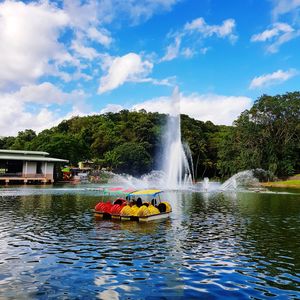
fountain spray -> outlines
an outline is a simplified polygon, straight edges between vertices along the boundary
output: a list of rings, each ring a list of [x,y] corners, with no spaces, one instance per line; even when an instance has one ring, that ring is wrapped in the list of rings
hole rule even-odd
[[[181,189],[190,186],[192,183],[192,173],[189,165],[189,161],[192,161],[191,157],[188,159],[187,155],[191,155],[189,151],[185,151],[182,143],[181,136],[180,106],[180,98],[181,96],[178,87],[175,87],[171,98],[171,112],[169,116],[167,121],[166,130],[163,141],[164,146],[163,157],[163,170],[165,174],[165,182],[166,188],[171,189]]]

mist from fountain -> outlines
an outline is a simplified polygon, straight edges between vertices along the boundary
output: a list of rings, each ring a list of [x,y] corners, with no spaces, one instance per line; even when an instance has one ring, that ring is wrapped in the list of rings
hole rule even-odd
[[[240,188],[245,188],[258,186],[259,185],[259,181],[254,175],[254,171],[256,170],[246,170],[237,173],[230,178],[221,185],[220,188],[221,191],[236,190]]]
[[[205,177],[203,181],[203,189],[206,193],[209,189],[209,178],[207,177]]]
[[[191,153],[187,143],[184,147],[181,138],[181,132],[180,109],[180,93],[178,87],[176,87],[173,92],[170,105],[172,109],[167,121],[166,127],[165,134],[163,138],[163,160],[162,164],[165,177],[165,188],[170,189],[185,189],[192,185],[193,177],[190,166],[190,162],[192,162]],[[185,152],[185,148],[187,149]]]

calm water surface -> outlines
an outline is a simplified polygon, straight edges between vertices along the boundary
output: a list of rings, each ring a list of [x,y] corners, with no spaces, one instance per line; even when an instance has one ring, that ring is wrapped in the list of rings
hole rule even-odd
[[[91,210],[100,199],[99,192],[77,188],[17,189],[0,189],[0,299],[158,299],[193,299],[197,298],[214,299],[267,299],[300,299],[300,194],[277,194],[244,192],[221,194],[181,193],[169,193],[167,196],[173,207],[171,219],[145,224],[130,222],[106,221],[96,221]]]

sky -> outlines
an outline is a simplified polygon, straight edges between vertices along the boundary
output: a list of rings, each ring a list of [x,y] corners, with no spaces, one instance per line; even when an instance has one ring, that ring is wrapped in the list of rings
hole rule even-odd
[[[276,95],[297,90],[300,85],[300,0],[110,0],[96,0],[18,1],[6,0],[0,2],[0,136],[17,135],[20,130],[31,129],[39,132],[73,116],[80,116],[119,111],[123,109],[170,112],[172,93],[175,87],[179,88],[181,96],[181,112],[201,121],[209,120],[216,124],[231,125],[241,112],[251,107],[262,94]]]

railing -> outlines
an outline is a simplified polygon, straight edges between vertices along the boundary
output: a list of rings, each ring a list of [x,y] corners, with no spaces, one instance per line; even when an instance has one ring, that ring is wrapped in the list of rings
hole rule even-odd
[[[0,173],[0,177],[24,177],[22,175],[24,174],[20,173]]]
[[[53,174],[32,174],[16,173],[0,173],[0,178],[18,177],[23,178],[38,178],[36,179],[43,178],[51,179],[53,178]]]

